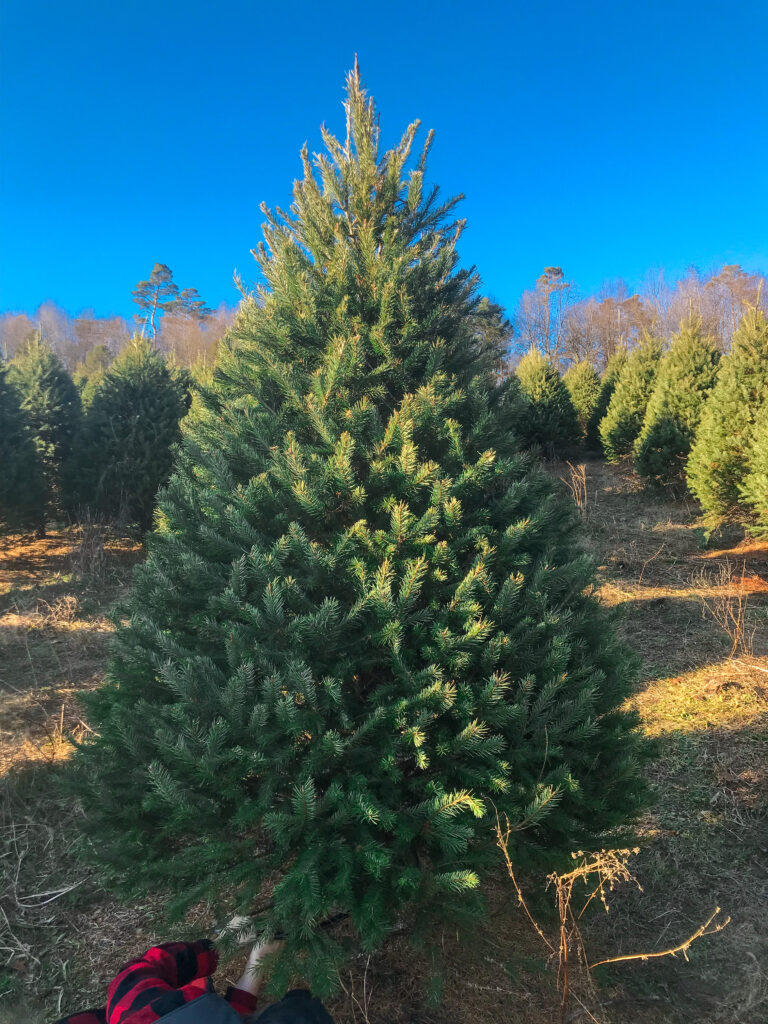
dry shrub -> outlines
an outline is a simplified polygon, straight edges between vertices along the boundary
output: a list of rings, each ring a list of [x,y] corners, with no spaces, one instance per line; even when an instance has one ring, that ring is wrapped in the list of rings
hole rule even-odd
[[[746,568],[746,563],[742,562],[740,571],[727,557],[713,573],[701,569],[692,575],[692,584],[699,593],[703,613],[710,616],[723,630],[731,641],[730,659],[738,653],[752,657],[754,651],[754,641],[755,629],[750,627],[748,621],[748,603],[750,590]]]
[[[568,466],[568,475],[560,477],[561,481],[565,484],[580,512],[583,518],[586,514],[588,497],[587,482],[587,466],[583,463],[575,465],[569,461],[565,464]]]
[[[42,627],[55,629],[61,626],[70,624],[78,619],[80,610],[80,604],[78,598],[72,594],[66,594],[50,603],[38,597],[37,604],[39,616],[39,622]]]
[[[547,877],[547,887],[554,889],[558,923],[557,937],[549,936],[530,911],[515,873],[509,852],[509,838],[513,830],[507,820],[504,829],[497,818],[496,830],[497,844],[501,851],[520,906],[557,965],[557,988],[560,999],[560,1021],[565,1024],[584,1015],[596,1023],[601,1023],[575,991],[576,987],[588,994],[599,1007],[598,992],[591,974],[596,967],[633,960],[642,960],[681,955],[687,960],[687,950],[699,938],[720,932],[730,923],[730,917],[718,921],[721,911],[718,906],[707,920],[686,939],[674,946],[657,951],[615,956],[592,961],[587,952],[579,923],[589,906],[599,900],[607,914],[609,910],[608,897],[619,884],[631,883],[643,891],[628,865],[630,857],[639,853],[639,848],[607,850],[590,853],[579,851],[570,854],[575,863],[573,870],[561,874],[553,873]],[[573,1001],[579,1005],[579,1010],[568,1013]]]
[[[105,575],[107,567],[107,559],[106,542],[108,538],[108,529],[105,523],[93,517],[87,512],[74,529],[75,539],[70,556],[70,561],[73,571],[83,579],[100,579]]]

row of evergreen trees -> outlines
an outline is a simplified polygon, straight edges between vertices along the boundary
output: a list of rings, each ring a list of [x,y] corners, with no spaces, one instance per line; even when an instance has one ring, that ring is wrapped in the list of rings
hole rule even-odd
[[[50,516],[64,514],[76,518],[84,513],[133,524],[144,530],[150,526],[158,487],[167,479],[172,463],[172,446],[179,438],[179,422],[189,406],[190,377],[187,372],[172,366],[142,338],[135,338],[108,368],[80,379],[78,387],[58,356],[42,339],[33,340],[9,365],[0,364],[0,521],[6,529],[33,529],[42,534]]]
[[[537,444],[549,455],[568,455],[577,443],[594,450],[600,448],[609,462],[631,457],[638,473],[651,485],[693,492],[708,517],[739,516],[768,531],[768,322],[761,310],[751,309],[734,335],[731,351],[723,357],[696,317],[685,323],[666,346],[662,340],[648,335],[632,352],[620,351],[612,358],[601,379],[589,362],[576,363],[561,377],[552,364],[536,351],[529,352],[517,367],[517,379],[530,408],[521,420],[528,444]]]
[[[696,319],[684,324],[668,345],[649,335],[631,353],[621,350],[612,357],[601,379],[589,361],[573,364],[562,377],[546,358],[532,349],[521,361],[516,372],[518,418],[512,426],[520,441],[551,456],[569,455],[578,444],[592,450],[601,449],[609,462],[632,456],[637,472],[651,484],[680,491],[687,486],[709,516],[739,515],[768,530],[768,401],[768,328],[762,311],[749,311],[735,335],[731,352],[724,359]],[[142,338],[135,338],[110,366],[73,380],[57,355],[41,340],[34,341],[6,367],[0,364],[0,465],[0,522],[7,528],[44,530],[47,516],[63,512],[75,518],[84,513],[134,524],[143,531],[150,527],[157,489],[167,479],[172,463],[171,447],[179,439],[179,422],[190,404],[190,373],[171,365]]]

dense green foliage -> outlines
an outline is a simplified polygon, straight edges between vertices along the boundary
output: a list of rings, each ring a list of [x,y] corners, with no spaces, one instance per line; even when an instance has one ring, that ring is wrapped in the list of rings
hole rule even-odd
[[[44,341],[37,339],[29,343],[8,367],[8,379],[18,390],[22,399],[22,405],[42,467],[45,484],[45,501],[47,505],[57,506],[61,500],[64,468],[70,457],[73,443],[81,419],[81,404],[77,389],[61,360]]]
[[[44,525],[45,503],[45,489],[40,461],[27,418],[21,407],[21,397],[16,389],[9,381],[6,364],[0,358],[0,527],[7,529],[22,529],[32,527],[41,530]]]
[[[487,870],[498,862],[493,833],[495,809],[510,818],[515,861],[557,858],[632,816],[642,798],[636,762],[643,749],[631,716],[620,707],[629,690],[630,665],[605,612],[591,594],[592,566],[577,544],[577,513],[558,485],[520,450],[513,429],[519,413],[516,386],[495,372],[504,351],[475,328],[477,278],[458,266],[455,200],[440,203],[425,183],[425,154],[407,171],[416,124],[393,150],[380,154],[377,117],[354,72],[348,82],[346,143],[325,134],[327,154],[305,162],[289,213],[269,216],[257,258],[266,285],[243,305],[208,386],[203,384],[185,424],[174,473],[161,497],[147,562],[137,569],[129,622],[117,629],[106,687],[88,698],[90,732],[74,760],[92,854],[116,883],[170,893],[177,911],[204,897],[218,914],[244,913],[260,935],[288,934],[274,969],[275,986],[299,973],[321,994],[337,983],[336,966],[353,949],[376,947],[399,919],[440,941],[434,921],[478,914]],[[352,939],[320,924],[339,912],[349,914]]]
[[[755,532],[762,534],[768,533],[768,395],[758,411],[755,419],[752,440],[748,455],[747,471],[742,488],[743,501],[751,510],[755,517]]]
[[[662,344],[659,339],[646,335],[641,344],[629,354],[620,372],[605,415],[598,427],[600,437],[606,459],[611,463],[630,453],[642,427],[647,405],[654,387],[655,379],[662,352]]]
[[[524,439],[529,445],[539,447],[548,458],[561,455],[569,448],[577,444],[579,439],[579,427],[575,410],[565,383],[553,363],[533,348],[519,362],[516,373],[522,391],[529,403],[524,422]]]
[[[628,353],[626,348],[619,348],[609,359],[600,381],[600,391],[592,413],[586,426],[586,445],[589,449],[597,451],[603,449],[599,433],[599,426],[606,414],[620,373],[626,362]]]
[[[172,465],[172,447],[180,438],[179,422],[188,408],[188,374],[169,369],[164,358],[152,349],[146,339],[136,338],[120,354],[108,369],[97,377],[95,387],[87,405],[74,459],[73,486],[75,503],[98,515],[137,524],[141,530],[150,527],[158,488],[167,481]]]
[[[748,312],[734,335],[731,353],[722,360],[717,382],[704,408],[696,437],[687,466],[687,484],[708,515],[715,517],[733,513],[743,504],[742,486],[748,471],[748,459],[752,448],[754,423],[758,412],[768,395],[768,322],[763,312],[754,308]]]
[[[563,381],[567,388],[573,406],[577,416],[581,439],[585,440],[588,426],[595,411],[602,392],[601,379],[594,367],[588,360],[583,360],[570,366],[563,376]]]
[[[89,350],[84,360],[78,364],[73,375],[73,379],[80,393],[83,407],[88,405],[98,383],[113,360],[113,356],[109,349],[106,345],[100,344]]]
[[[716,380],[720,355],[711,338],[704,335],[700,319],[682,325],[680,332],[672,339],[670,348],[661,360],[654,388],[646,410],[642,428],[634,446],[635,467],[640,475],[656,485],[673,485],[683,482],[686,463],[706,399]]]

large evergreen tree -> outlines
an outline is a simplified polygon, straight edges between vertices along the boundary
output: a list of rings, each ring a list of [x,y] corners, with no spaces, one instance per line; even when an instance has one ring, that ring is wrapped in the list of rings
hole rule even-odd
[[[107,685],[88,700],[92,732],[74,758],[92,852],[122,886],[155,887],[174,894],[176,911],[203,897],[221,914],[244,913],[264,937],[284,930],[287,942],[275,966],[275,985],[299,973],[321,994],[332,986],[347,941],[371,950],[404,915],[417,931],[478,908],[487,865],[495,865],[494,806],[511,820],[515,859],[553,858],[632,816],[641,797],[636,763],[643,746],[622,703],[628,692],[629,660],[591,591],[592,567],[577,543],[575,509],[548,475],[520,453],[513,427],[518,414],[516,387],[495,373],[502,351],[475,329],[477,278],[457,264],[455,206],[425,184],[425,154],[407,171],[417,124],[388,152],[380,153],[378,119],[355,71],[348,80],[346,141],[324,133],[327,152],[311,162],[305,150],[290,212],[270,214],[257,258],[266,285],[242,306],[209,385],[203,382],[185,426],[174,473],[162,497],[146,563],[137,570],[129,622],[117,629]],[[340,913],[350,919],[343,933],[321,925]]]
[[[27,419],[42,467],[46,493],[46,504],[56,506],[61,501],[64,468],[70,458],[74,439],[80,423],[81,405],[78,390],[60,358],[52,350],[49,345],[38,337],[26,345],[9,366],[8,379],[18,390],[22,399],[22,409]]]
[[[653,392],[647,407],[641,431],[634,445],[635,466],[639,474],[652,483],[664,486],[679,484],[684,479],[685,466],[701,415],[705,400],[716,381],[719,355],[713,339],[704,334],[700,317],[682,325],[679,334],[673,337],[670,348],[661,360]]]
[[[568,391],[571,401],[576,413],[582,441],[586,438],[588,425],[594,413],[602,391],[601,379],[594,367],[588,360],[582,360],[570,366],[563,376],[563,381]]]
[[[40,531],[44,529],[46,501],[42,469],[28,420],[21,407],[21,396],[7,378],[7,366],[0,358],[0,527],[7,529],[22,529],[32,527]]]
[[[719,517],[736,511],[743,505],[742,488],[747,472],[756,415],[768,395],[768,321],[762,311],[753,308],[746,314],[734,335],[730,354],[722,360],[717,382],[706,402],[687,466],[687,484],[708,516]]]
[[[768,534],[768,393],[755,417],[752,439],[747,458],[747,472],[741,490],[743,502],[752,512],[755,518],[754,531],[760,534]]]
[[[588,448],[596,451],[601,449],[602,445],[599,433],[599,426],[606,414],[621,371],[625,365],[628,355],[627,348],[618,348],[609,359],[600,380],[600,391],[593,410],[589,418],[586,428],[586,444]]]
[[[579,440],[579,427],[576,413],[567,387],[553,363],[532,347],[517,365],[516,373],[522,391],[529,403],[525,419],[524,434],[528,444],[541,448],[547,457],[561,456],[568,448],[576,445]]]
[[[143,531],[151,525],[158,488],[167,481],[172,465],[172,447],[180,438],[179,424],[188,407],[189,382],[188,374],[169,367],[161,354],[153,350],[147,340],[137,336],[118,356],[108,369],[98,377],[87,405],[73,463],[74,493],[77,504],[97,514],[137,524]]]
[[[648,402],[652,393],[658,367],[662,354],[662,342],[658,339],[647,334],[638,346],[629,355],[619,374],[607,411],[598,428],[605,457],[609,462],[613,462],[631,453],[636,439],[641,430]]]

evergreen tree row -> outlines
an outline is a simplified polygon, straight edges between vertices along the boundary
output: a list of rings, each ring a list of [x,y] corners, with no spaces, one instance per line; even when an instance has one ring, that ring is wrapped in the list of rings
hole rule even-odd
[[[636,470],[651,485],[670,487],[679,493],[687,488],[699,501],[705,514],[712,519],[732,516],[763,530],[768,530],[768,509],[764,484],[768,471],[763,424],[768,413],[768,321],[760,309],[749,310],[734,335],[732,349],[722,358],[712,338],[705,335],[700,320],[694,318],[683,325],[664,351],[657,339],[649,339],[627,356],[599,429],[605,455],[611,462],[626,455],[633,458]]]
[[[638,473],[651,485],[681,493],[687,488],[698,500],[709,518],[735,517],[768,532],[768,426],[768,321],[759,309],[748,311],[734,335],[731,351],[722,358],[713,338],[705,334],[700,318],[692,317],[668,343],[648,334],[633,351],[619,350],[611,359],[601,380],[588,362],[575,363],[560,377],[552,363],[533,349],[521,360],[516,373],[525,407],[517,432],[523,443],[549,457],[564,457],[576,451],[578,444],[603,453],[609,462],[631,457]]]
[[[172,459],[171,449],[179,436],[179,422],[188,408],[190,380],[188,373],[172,367],[141,338],[133,339],[108,368],[95,364],[88,376],[81,376],[79,390],[58,356],[40,339],[33,340],[8,366],[0,365],[0,527],[9,530],[33,529],[42,535],[49,519],[63,517],[78,518],[82,512],[147,529],[151,523],[157,490],[169,475]]]

